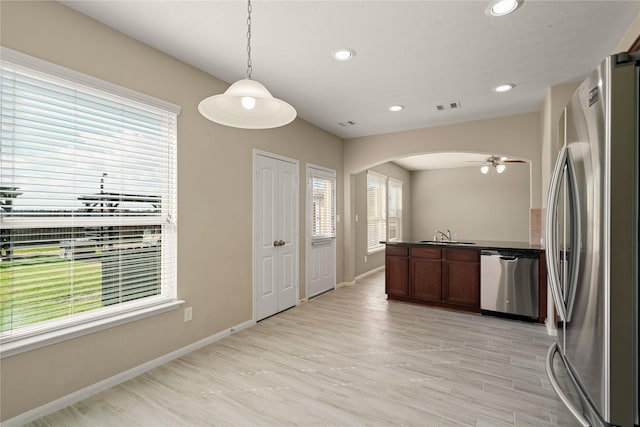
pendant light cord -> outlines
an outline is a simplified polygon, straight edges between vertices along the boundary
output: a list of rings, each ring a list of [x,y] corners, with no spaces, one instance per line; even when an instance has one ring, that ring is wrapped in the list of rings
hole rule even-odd
[[[248,5],[247,9],[248,13],[247,24],[248,29],[247,32],[247,52],[248,56],[247,65],[247,75],[248,79],[252,79],[252,72],[251,49],[251,13],[252,11],[251,0],[248,0]]]

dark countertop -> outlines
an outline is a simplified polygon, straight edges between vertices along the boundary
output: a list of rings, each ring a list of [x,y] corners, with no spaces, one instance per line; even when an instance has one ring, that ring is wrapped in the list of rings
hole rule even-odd
[[[524,250],[540,252],[544,252],[544,248],[539,244],[534,244],[527,242],[488,241],[482,240],[463,240],[459,241],[468,243],[432,243],[434,242],[429,243],[424,241],[403,240],[390,242],[383,241],[379,242],[390,245],[419,246],[427,246],[443,248],[449,247],[484,250],[508,249],[515,250]]]

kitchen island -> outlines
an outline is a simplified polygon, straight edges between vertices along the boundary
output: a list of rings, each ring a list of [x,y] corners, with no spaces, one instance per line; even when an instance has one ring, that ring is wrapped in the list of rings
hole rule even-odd
[[[538,321],[542,323],[546,316],[546,267],[544,250],[541,246],[523,242],[477,241],[449,242],[423,241],[395,241],[386,243],[385,272],[385,291],[389,299],[473,312],[481,312],[480,302],[481,288],[481,269],[480,256],[482,250],[510,250],[530,253],[538,257]]]

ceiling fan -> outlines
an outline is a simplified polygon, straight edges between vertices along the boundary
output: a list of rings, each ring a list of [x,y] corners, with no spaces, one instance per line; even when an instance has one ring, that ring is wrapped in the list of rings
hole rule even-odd
[[[507,157],[503,156],[499,156],[491,155],[484,161],[480,169],[481,173],[485,174],[489,173],[491,167],[495,168],[496,172],[499,174],[503,173],[506,169],[506,163],[526,163],[526,161],[517,159],[511,159]]]

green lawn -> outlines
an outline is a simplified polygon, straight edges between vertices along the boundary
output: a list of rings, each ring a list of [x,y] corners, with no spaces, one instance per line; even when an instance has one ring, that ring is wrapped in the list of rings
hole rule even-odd
[[[9,329],[102,307],[102,280],[101,263],[69,260],[58,258],[56,248],[39,249],[22,252],[12,260],[0,262],[0,332]]]

